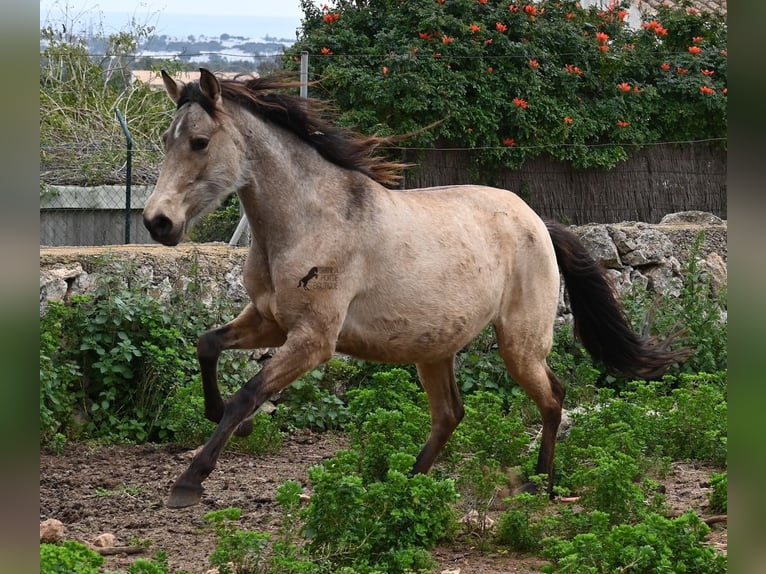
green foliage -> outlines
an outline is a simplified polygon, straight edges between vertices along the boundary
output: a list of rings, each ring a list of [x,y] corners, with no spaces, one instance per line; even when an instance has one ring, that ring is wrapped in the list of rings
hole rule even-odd
[[[508,500],[509,508],[500,515],[496,533],[496,539],[499,544],[506,545],[519,552],[530,552],[539,550],[543,534],[542,522],[537,519],[550,503],[547,495],[534,495],[526,493],[522,493]]]
[[[104,561],[103,557],[83,544],[75,541],[64,541],[57,544],[50,544],[44,543],[40,544],[40,574],[98,574],[100,568]]]
[[[593,405],[586,409],[570,412],[572,427],[567,438],[557,448],[557,480],[563,487],[574,488],[578,485],[595,485],[592,481],[607,480],[611,471],[638,479],[653,470],[660,471],[666,467],[669,460],[694,460],[709,461],[722,465],[726,464],[728,422],[727,417],[726,374],[666,376],[662,381],[634,381],[619,397],[612,389],[600,389]],[[624,492],[625,504],[640,495]],[[608,500],[609,485],[605,484],[604,498]],[[610,459],[625,457],[622,462]],[[608,468],[600,468],[600,464],[605,464]]]
[[[616,572],[665,573],[692,572],[702,574],[719,574],[727,571],[727,558],[702,543],[709,529],[692,510],[675,519],[668,519],[656,514],[648,514],[643,521],[635,525],[623,524],[611,528],[606,521],[594,522],[591,532],[579,534],[570,540],[553,537],[546,540],[544,555],[553,561],[553,565],[544,567],[543,572],[556,573],[598,574]]]
[[[133,82],[128,64],[140,42],[153,33],[153,27],[137,25],[134,21],[130,30],[104,36],[104,54],[91,57],[83,38],[73,35],[70,31],[83,27],[76,19],[57,26],[47,26],[40,31],[42,50],[40,64],[40,173],[42,183],[70,185],[124,184],[126,147],[125,138],[114,111],[118,108],[125,118],[134,142],[133,183],[154,183],[161,154],[161,132],[170,122],[173,106],[164,92],[151,89],[146,83]],[[178,64],[157,62],[157,68],[176,69]]]
[[[727,473],[715,473],[711,474],[710,481],[712,489],[709,496],[709,507],[711,511],[716,512],[726,513],[728,507],[727,503],[728,499],[728,482]]]
[[[195,447],[206,442],[214,430],[217,424],[204,417],[204,400],[199,376],[192,383],[181,386],[168,398],[167,411],[168,430],[172,432],[172,441],[188,447]],[[226,448],[258,455],[272,454],[280,451],[285,434],[280,430],[280,421],[263,412],[257,412],[252,418],[253,429],[251,434],[246,437],[232,437]]]
[[[348,419],[347,407],[339,397],[331,392],[320,387],[317,378],[324,376],[321,370],[315,369],[296,381],[281,394],[279,405],[279,418],[290,427],[320,430],[341,429]]]
[[[241,517],[242,512],[240,508],[229,507],[224,509],[205,514],[204,519],[213,530],[218,538],[216,549],[209,559],[212,566],[217,567],[220,574],[255,574],[261,572],[266,572],[267,560],[264,552],[271,536],[267,533],[237,529],[236,524]]]
[[[351,566],[362,572],[378,569],[391,573],[425,569],[434,565],[424,550],[432,547],[440,540],[449,535],[454,525],[454,517],[451,505],[457,498],[453,483],[447,480],[439,481],[427,475],[408,476],[415,458],[399,452],[389,458],[389,470],[383,481],[366,483],[355,469],[360,464],[356,453],[346,451],[323,465],[310,468],[309,477],[314,493],[305,514],[305,532],[309,540],[309,554],[327,558],[336,566]]]
[[[196,296],[193,284],[176,297],[184,297],[184,306],[176,305],[174,299],[164,302],[147,294],[148,288],[132,266],[106,261],[93,293],[86,296],[73,296],[67,304],[52,302],[40,322],[41,342],[41,444],[47,444],[59,435],[68,438],[94,438],[110,441],[144,442],[150,440],[170,440],[173,422],[168,418],[168,398],[198,371],[195,342],[204,325],[214,323],[218,317],[216,309],[204,306]]]
[[[166,552],[162,551],[158,551],[153,559],[149,560],[144,558],[139,558],[128,567],[128,574],[168,574],[168,558]]]
[[[705,272],[701,250],[705,232],[700,231],[692,242],[686,264],[682,270],[682,287],[677,298],[667,294],[651,302],[649,292],[642,289],[629,292],[623,300],[627,312],[639,329],[643,330],[642,322],[649,322],[653,333],[669,335],[681,330],[681,342],[693,352],[682,364],[669,370],[670,374],[685,373],[713,373],[726,370],[728,346],[726,313],[727,305],[727,291],[724,287],[718,292],[714,292],[709,274]]]
[[[228,242],[232,237],[241,218],[239,198],[236,194],[231,194],[224,202],[221,206],[197,222],[189,233],[189,240],[197,243],[212,242]]]
[[[434,472],[440,475],[456,477],[456,487],[460,495],[460,504],[467,513],[476,513],[479,535],[484,531],[487,514],[499,492],[509,484],[509,478],[529,455],[529,437],[517,409],[523,399],[516,399],[507,409],[503,407],[503,398],[489,391],[478,391],[465,396],[465,417],[448,442],[442,455],[443,463]]]
[[[429,415],[422,392],[405,370],[393,369],[388,372],[375,373],[366,388],[353,389],[348,392],[350,422],[347,426],[351,448],[359,454],[359,470],[365,483],[384,480],[389,470],[390,458],[398,453],[405,453],[414,457],[424,443],[429,431]]]
[[[487,167],[516,168],[526,160],[545,153],[581,168],[608,168],[627,158],[630,151],[654,142],[726,138],[727,32],[725,18],[714,14],[688,11],[688,1],[675,9],[661,7],[653,21],[635,31],[626,25],[627,0],[604,9],[598,6],[583,9],[576,1],[506,2],[478,2],[471,0],[354,3],[337,0],[321,8],[312,2],[304,2],[301,38],[286,51],[286,68],[297,69],[300,51],[311,53],[311,71],[324,95],[338,104],[343,122],[368,133],[397,134],[416,132],[406,143],[416,147],[446,146],[478,149],[477,160]],[[441,123],[425,131],[417,131],[436,122]]]

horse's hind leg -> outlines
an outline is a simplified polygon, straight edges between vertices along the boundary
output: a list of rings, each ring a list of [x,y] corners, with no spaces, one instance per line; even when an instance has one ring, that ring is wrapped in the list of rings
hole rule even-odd
[[[541,414],[543,426],[541,443],[536,468],[536,474],[546,474],[548,478],[547,485],[548,494],[552,496],[554,456],[556,440],[561,418],[565,389],[545,362],[550,348],[550,328],[547,333],[541,333],[539,338],[534,336],[521,325],[517,330],[518,338],[501,327],[496,326],[499,351],[511,376],[525,391],[536,404]],[[523,490],[532,490],[532,484],[526,484]]]
[[[249,349],[279,346],[285,341],[285,335],[276,325],[264,319],[252,304],[248,304],[238,316],[223,326],[209,330],[200,337],[197,348],[197,355],[200,367],[205,405],[205,417],[214,422],[220,422],[224,412],[224,404],[217,382],[217,366],[220,355],[226,349]],[[234,434],[246,437],[252,430],[252,423],[247,419]]]
[[[413,468],[413,473],[427,473],[430,469],[442,448],[464,416],[464,410],[462,400],[455,381],[454,368],[454,355],[439,361],[417,364],[417,370],[421,384],[428,396],[431,420],[431,428],[428,440],[420,452]]]

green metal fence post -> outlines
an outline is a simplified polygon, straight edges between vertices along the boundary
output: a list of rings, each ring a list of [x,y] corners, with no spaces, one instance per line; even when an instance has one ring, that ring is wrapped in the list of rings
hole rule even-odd
[[[132,137],[123,116],[116,107],[114,110],[118,120],[126,137],[127,143],[126,192],[125,223],[125,229],[124,244],[130,243],[131,211],[131,191],[132,169]]]

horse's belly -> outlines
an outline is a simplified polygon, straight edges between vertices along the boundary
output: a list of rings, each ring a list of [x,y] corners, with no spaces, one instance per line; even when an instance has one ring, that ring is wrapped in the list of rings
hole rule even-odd
[[[339,352],[367,360],[391,363],[412,363],[438,359],[454,354],[472,340],[491,319],[490,313],[477,314],[471,313],[444,315],[425,315],[418,313],[382,316],[369,316],[362,318],[349,317],[344,325],[339,337],[336,347]]]

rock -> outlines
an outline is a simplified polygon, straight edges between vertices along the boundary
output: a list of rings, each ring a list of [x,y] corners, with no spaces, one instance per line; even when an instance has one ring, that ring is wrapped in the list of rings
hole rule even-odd
[[[622,265],[618,251],[610,235],[604,226],[588,226],[587,230],[579,238],[597,262],[608,268],[620,269]]]
[[[718,293],[722,288],[726,287],[728,280],[727,266],[725,261],[716,252],[712,252],[707,255],[704,262],[706,271],[709,275],[711,288],[714,293]]]
[[[721,224],[725,223],[722,219],[708,212],[699,211],[695,211],[686,211],[669,214],[663,217],[660,222],[660,225],[667,224]]]
[[[115,544],[116,538],[113,534],[109,533],[102,533],[95,538],[93,542],[93,546],[101,548],[112,548]]]
[[[56,543],[64,539],[65,528],[62,522],[56,519],[48,519],[40,523],[40,543]]]
[[[648,228],[646,229],[641,229],[634,238],[636,248],[632,251],[623,255],[622,260],[623,264],[635,267],[662,263],[668,257],[672,255],[673,251],[673,245],[665,234],[655,229]]]

